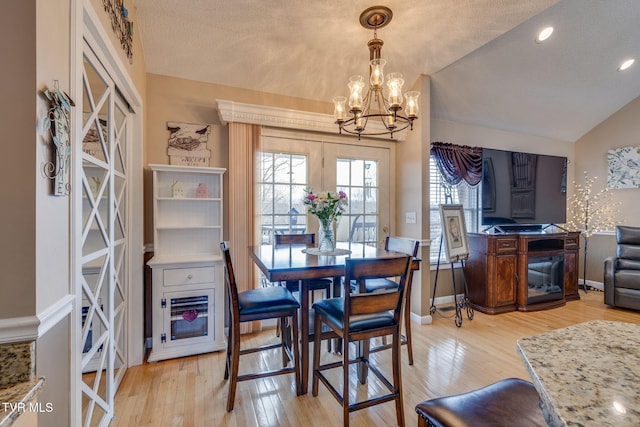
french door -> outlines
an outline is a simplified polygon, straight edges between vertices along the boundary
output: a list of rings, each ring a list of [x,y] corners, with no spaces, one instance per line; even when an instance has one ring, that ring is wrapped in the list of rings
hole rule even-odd
[[[389,150],[382,148],[330,143],[323,143],[323,151],[325,160],[323,175],[323,180],[327,188],[334,188],[347,194],[349,202],[347,210],[338,223],[337,235],[339,241],[348,241],[362,243],[373,246],[381,244],[389,234],[391,197],[390,190]]]
[[[128,261],[128,243],[129,204],[128,183],[131,131],[131,119],[127,104],[119,94],[113,81],[89,46],[85,44],[83,50],[82,91],[82,150],[80,155],[81,195],[81,222],[75,225],[77,264],[81,270],[77,293],[80,297],[79,307],[81,311],[80,340],[82,383],[80,389],[82,405],[82,424],[107,426],[113,416],[114,397],[127,366],[127,303],[129,268]]]
[[[338,222],[336,236],[338,241],[348,241],[376,245],[380,244],[389,233],[391,200],[390,163],[390,149],[365,145],[361,143],[354,145],[311,139],[307,135],[286,137],[263,135],[258,174],[259,209],[263,243],[272,243],[274,232],[317,232],[318,224],[312,216],[305,215],[306,210],[302,202],[305,187],[316,191],[344,191],[349,199],[347,210]]]

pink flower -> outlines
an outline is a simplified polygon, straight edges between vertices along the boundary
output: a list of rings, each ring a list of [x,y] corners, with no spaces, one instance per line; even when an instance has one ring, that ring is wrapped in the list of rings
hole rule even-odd
[[[343,191],[339,191],[339,195],[340,199],[346,199],[347,196],[345,192]]]
[[[316,196],[313,194],[308,194],[307,197],[308,200],[312,202],[315,200]]]

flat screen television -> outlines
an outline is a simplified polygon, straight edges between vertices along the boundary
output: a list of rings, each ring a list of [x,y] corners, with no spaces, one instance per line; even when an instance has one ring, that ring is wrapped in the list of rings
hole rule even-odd
[[[482,201],[482,224],[486,226],[497,226],[501,229],[523,231],[541,229],[540,225],[566,223],[567,158],[563,157],[484,148],[483,153]]]

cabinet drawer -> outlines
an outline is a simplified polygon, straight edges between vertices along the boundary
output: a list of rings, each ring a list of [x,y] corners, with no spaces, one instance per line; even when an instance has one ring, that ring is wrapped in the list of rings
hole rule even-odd
[[[215,282],[215,267],[193,267],[191,268],[187,268],[165,269],[163,272],[164,286],[172,286]]]
[[[496,239],[496,253],[515,252],[517,245],[517,240],[514,236],[514,238],[502,238]]]
[[[578,249],[579,243],[579,236],[570,236],[565,239],[565,249],[570,250],[574,250]]]

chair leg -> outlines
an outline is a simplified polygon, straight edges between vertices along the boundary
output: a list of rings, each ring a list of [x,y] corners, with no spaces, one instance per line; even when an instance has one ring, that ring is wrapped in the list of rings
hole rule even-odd
[[[292,335],[290,339],[292,343],[293,349],[293,362],[295,371],[296,383],[296,395],[300,396],[302,393],[301,366],[301,363],[299,351],[299,341],[298,318],[298,311],[296,310],[290,320],[291,328],[288,328],[287,331],[291,330]],[[290,336],[287,334],[288,338]]]
[[[224,379],[227,380],[229,379],[230,369],[232,351],[233,331],[232,333],[233,329],[231,326],[229,329],[229,333],[227,338],[227,342],[226,361],[225,366]]]
[[[231,412],[233,410],[236,391],[239,364],[240,350],[240,340],[239,325],[236,331],[230,334],[230,339],[232,342],[231,347],[230,370],[230,377],[229,390],[227,404],[227,412]]]
[[[289,361],[289,358],[286,349],[289,345],[288,338],[288,328],[289,328],[286,316],[279,319],[282,330],[280,334],[281,343],[282,357],[283,367],[286,367]]]
[[[349,414],[350,416],[349,407],[349,355],[348,342],[349,340],[345,337],[343,341],[343,393],[342,398],[343,402],[343,427],[349,427]]]
[[[315,312],[314,319],[314,345],[312,377],[312,396],[318,396],[318,389],[320,360],[321,330],[321,322],[319,314]]]
[[[408,357],[408,361],[409,365],[413,365],[413,353],[412,348],[411,327],[411,318],[410,320],[411,313],[409,304],[411,299],[407,296],[404,317],[405,335]]]
[[[370,355],[370,339],[366,339],[361,341],[356,345],[360,347],[361,356],[362,360],[358,365],[359,379],[361,384],[366,384],[368,373],[368,363]]]
[[[330,299],[331,297],[331,284],[328,284],[325,290],[325,297],[326,299]],[[330,339],[328,340],[327,341],[327,352],[331,353],[332,347],[332,340]]]
[[[398,426],[405,426],[404,417],[403,401],[402,392],[402,387],[401,383],[402,379],[401,375],[400,340],[400,329],[399,325],[397,331],[393,334],[392,349],[393,379],[394,392],[398,394],[397,395],[395,400]]]

